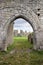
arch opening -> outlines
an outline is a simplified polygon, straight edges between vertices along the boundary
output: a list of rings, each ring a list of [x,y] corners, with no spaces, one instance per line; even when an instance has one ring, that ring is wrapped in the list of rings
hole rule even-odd
[[[22,19],[29,23],[34,31],[35,31],[33,24],[29,19],[24,16],[20,15],[21,16],[15,16],[15,19],[14,17],[12,21],[11,19],[11,22],[9,24],[13,22],[14,24],[13,20],[14,21],[21,18]]]
[[[30,41],[31,43],[34,43],[34,29],[33,26],[30,21],[22,17],[17,17],[17,18],[15,18],[13,21],[11,21],[9,27],[8,27],[8,39],[9,41],[7,42],[9,44],[9,43],[12,44],[11,42],[14,42],[15,45],[15,38],[19,37],[19,38],[22,38],[25,37],[28,40],[28,43]],[[14,37],[14,41],[12,41],[13,37]],[[17,26],[17,29],[16,26]],[[25,25],[27,25],[25,26]],[[26,27],[26,26],[28,26]],[[27,29],[27,28],[29,28]],[[25,34],[25,33],[27,33]],[[18,25],[19,24],[19,25]],[[22,26],[21,25],[22,25]],[[21,27],[20,27],[21,26]],[[18,27],[19,27],[19,28]],[[13,31],[13,32],[12,32]],[[20,40],[19,41],[20,41]],[[22,41],[23,41],[23,40]]]

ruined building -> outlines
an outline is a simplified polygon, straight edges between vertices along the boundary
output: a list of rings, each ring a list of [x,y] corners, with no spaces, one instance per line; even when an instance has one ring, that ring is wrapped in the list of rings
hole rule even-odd
[[[34,42],[33,47],[36,51],[36,48],[38,50],[39,49],[43,49],[43,0],[0,0],[0,50],[7,50],[7,46],[12,43],[13,31],[13,21],[19,18],[22,18],[26,20],[27,22],[28,20],[28,24],[29,22],[32,27],[34,32]]]

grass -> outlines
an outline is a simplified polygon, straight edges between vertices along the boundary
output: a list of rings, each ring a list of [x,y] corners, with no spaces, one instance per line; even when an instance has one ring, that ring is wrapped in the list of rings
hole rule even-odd
[[[30,56],[30,65],[43,65],[43,51],[37,51],[33,50],[30,54],[29,58]]]
[[[30,44],[30,41],[29,43],[27,37],[14,37],[14,41],[13,44],[8,47],[8,51],[10,51],[15,48],[18,49],[23,49],[32,48],[33,46],[34,45]]]
[[[0,65],[43,65],[43,51],[38,51],[32,50],[33,45],[26,39],[28,38],[22,37],[15,37],[14,40],[13,44],[8,47],[8,52],[7,53],[1,52],[0,53]],[[16,51],[12,54],[10,54],[8,53],[12,50]],[[31,49],[31,52],[29,52],[29,49]],[[27,52],[27,50],[28,50],[28,51]]]

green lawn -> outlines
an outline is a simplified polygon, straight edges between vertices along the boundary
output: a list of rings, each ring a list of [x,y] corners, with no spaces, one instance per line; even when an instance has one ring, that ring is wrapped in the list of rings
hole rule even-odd
[[[43,65],[43,51],[36,51],[32,49],[33,47],[33,46],[29,41],[28,43],[28,39],[25,37],[15,37],[14,40],[13,44],[8,47],[8,49],[7,53],[5,52],[0,52],[0,65]],[[12,54],[9,53],[13,50],[16,51]]]
[[[15,48],[18,49],[23,49],[32,48],[33,46],[34,45],[30,44],[30,41],[29,43],[27,37],[14,37],[14,41],[13,44],[8,47],[8,51],[9,51]]]

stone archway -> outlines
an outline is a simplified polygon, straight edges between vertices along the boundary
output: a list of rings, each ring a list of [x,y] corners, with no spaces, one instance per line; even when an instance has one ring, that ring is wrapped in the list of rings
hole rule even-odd
[[[12,33],[10,35],[8,34],[8,29],[9,31],[13,31],[11,29],[13,25],[12,23],[15,19],[17,19],[17,18],[22,18],[28,21],[31,25],[33,27],[33,30],[34,30],[34,49],[39,49],[40,48],[40,41],[39,41],[40,40],[40,37],[39,34],[41,33],[39,31],[40,30],[39,20],[36,14],[28,7],[27,6],[23,6],[23,4],[21,5],[21,4],[18,4],[17,6],[13,7],[12,6],[9,6],[7,7],[7,4],[5,8],[4,7],[2,11],[5,13],[2,15],[2,18],[4,16],[5,18],[4,18],[5,20],[4,20],[5,22],[4,23],[5,23],[5,25],[3,25],[3,29],[5,31],[4,34],[7,34],[5,35],[5,45],[3,45],[4,47],[2,47],[2,48],[6,49],[9,43],[11,42],[8,40],[10,36],[10,39],[12,41],[12,36],[11,36]],[[3,38],[4,38],[4,35],[3,35]],[[9,43],[7,41],[9,41]],[[8,12],[6,13],[6,12]],[[6,10],[6,11],[5,10]],[[5,12],[4,12],[5,11]]]

